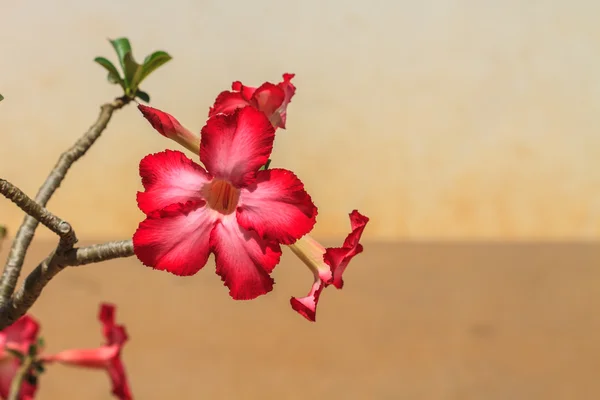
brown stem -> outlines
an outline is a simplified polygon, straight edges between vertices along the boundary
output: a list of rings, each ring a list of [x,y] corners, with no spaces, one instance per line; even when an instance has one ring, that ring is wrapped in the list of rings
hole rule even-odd
[[[35,360],[33,356],[27,354],[24,358],[22,364],[16,372],[10,385],[10,391],[7,400],[18,400],[22,386],[24,380],[30,372],[31,369]]]
[[[0,226],[0,243],[1,245],[3,241],[7,234],[7,230],[5,226],[1,225]],[[1,250],[1,246],[0,248]]]
[[[79,266],[120,258],[134,256],[132,240],[124,240],[122,241],[116,241],[79,248],[75,248],[65,253],[64,257],[69,267],[70,266]]]
[[[132,240],[110,242],[81,248],[73,248],[61,254],[57,248],[28,275],[21,286],[0,309],[0,330],[4,329],[26,313],[40,295],[43,289],[50,280],[67,266],[77,266],[120,258],[129,257],[134,254]]]
[[[126,97],[116,98],[113,102],[102,105],[100,113],[96,121],[83,136],[79,138],[73,146],[62,154],[55,166],[39,190],[35,198],[35,202],[44,207],[61,184],[72,164],[82,157],[100,136],[107,126],[114,111],[123,107],[131,100]],[[38,222],[34,217],[27,215],[23,221],[15,236],[0,282],[0,306],[4,305],[9,300],[15,289],[25,257],[26,252],[33,238]]]
[[[18,188],[9,182],[0,178],[0,193],[13,202],[27,214],[34,218],[55,233],[61,238],[62,245],[63,249],[71,247],[78,241],[70,224],[56,216],[30,198]]]

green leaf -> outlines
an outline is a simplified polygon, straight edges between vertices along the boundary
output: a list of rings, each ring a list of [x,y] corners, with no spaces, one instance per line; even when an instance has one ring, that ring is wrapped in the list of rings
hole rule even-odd
[[[37,345],[35,344],[31,344],[28,349],[28,353],[29,357],[34,357],[37,353]]]
[[[123,37],[110,41],[117,54],[123,73],[123,77],[120,82],[127,96],[132,97],[140,97],[140,99],[149,101],[149,96],[142,91],[138,96],[138,88],[141,82],[152,72],[173,58],[165,51],[157,51],[146,57],[142,65],[138,64],[134,58],[130,42],[127,38]],[[108,65],[102,64],[105,68],[109,69]],[[117,69],[106,60],[115,70]]]
[[[43,337],[39,337],[37,341],[37,344],[39,348],[44,348],[45,346],[45,341]]]
[[[125,62],[125,55],[132,52],[130,43],[128,39],[124,37],[121,38],[118,38],[114,40],[109,40],[117,54],[123,73],[126,69]],[[125,82],[128,82],[125,77]]]
[[[26,375],[25,379],[30,385],[35,386],[37,385],[38,379],[35,375],[31,374],[27,374],[29,375]]]
[[[128,89],[127,94],[130,95],[136,91],[140,81],[139,77],[141,74],[142,66],[135,61],[131,52],[125,54],[124,62],[125,64],[124,70],[125,80]]]
[[[1,102],[4,98],[0,93],[0,100]]]
[[[142,68],[141,75],[138,84],[146,78],[150,74],[155,70],[172,59],[172,57],[167,53],[163,51],[157,51],[146,57],[143,63]]]
[[[5,226],[1,225],[0,226],[0,239],[4,238],[5,236],[6,238],[7,232],[7,228]]]
[[[140,98],[143,101],[147,103],[151,102],[150,101],[150,97],[149,94],[143,91],[139,90],[137,90],[135,96],[136,97]]]
[[[125,90],[123,79],[121,78],[119,73],[115,66],[110,61],[105,58],[101,57],[97,57],[93,60],[105,68],[108,72],[107,78],[109,82],[115,84],[119,84]]]
[[[5,351],[11,354],[20,360],[20,362],[23,362],[24,358],[24,355],[20,352],[16,350],[9,348],[5,348]]]
[[[268,169],[271,163],[271,159],[268,159],[265,165],[264,165],[260,168],[258,169],[260,170],[264,170]]]
[[[134,61],[130,43],[128,39],[124,37],[113,40],[110,41],[118,56],[121,67],[123,71],[124,88],[127,95],[132,95],[138,87],[134,82],[134,77],[142,67]]]
[[[45,372],[45,368],[43,364],[38,362],[39,363],[35,363],[34,366],[35,371],[39,374],[41,374]]]

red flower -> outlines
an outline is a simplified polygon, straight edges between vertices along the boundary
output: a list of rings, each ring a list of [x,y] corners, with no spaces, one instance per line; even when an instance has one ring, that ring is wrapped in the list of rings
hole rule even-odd
[[[139,103],[138,108],[153,127],[157,131],[164,136],[175,141],[184,147],[190,150],[196,154],[198,154],[200,146],[200,136],[191,132],[180,124],[179,121],[169,114],[163,113],[156,109]]]
[[[201,133],[200,158],[207,170],[177,151],[166,151],[147,156],[140,162],[140,173],[145,191],[138,193],[138,206],[148,216],[139,226],[133,237],[134,251],[139,260],[148,266],[182,276],[195,275],[206,263],[210,252],[215,253],[216,271],[221,277],[234,299],[253,299],[272,290],[273,282],[270,273],[279,261],[281,253],[280,244],[291,244],[311,230],[315,223],[317,211],[302,182],[290,171],[283,169],[259,170],[266,162],[272,150],[274,130],[265,115],[251,107],[245,107],[228,114],[220,114],[209,118]],[[166,114],[154,109],[157,114]]]
[[[106,344],[94,349],[76,349],[66,350],[54,355],[42,356],[41,359],[47,363],[58,362],[64,364],[92,368],[106,369],[110,377],[112,384],[112,393],[121,400],[131,400],[132,396],[128,383],[124,367],[120,357],[122,348],[128,339],[128,336],[124,326],[115,324],[115,306],[108,304],[102,304],[100,308],[99,319],[103,326],[103,334],[106,339]]]
[[[0,397],[6,399],[9,395],[11,383],[21,363],[17,357],[7,351],[7,349],[17,351],[22,354],[27,355],[30,346],[36,343],[39,330],[39,323],[27,314],[19,319],[14,323],[0,332]],[[30,383],[24,378],[19,395],[19,400],[29,400],[34,398],[37,386]]]
[[[342,275],[352,258],[363,251],[363,247],[359,242],[369,218],[360,214],[356,209],[349,214],[352,230],[343,243],[342,247],[336,248],[325,248],[309,236],[305,236],[290,247],[295,254],[310,268],[314,275],[314,284],[306,297],[300,298],[292,297],[290,301],[292,308],[309,320],[315,322],[317,305],[323,288],[331,284],[340,290],[343,286]]]
[[[285,129],[286,119],[287,107],[295,93],[296,89],[291,80],[295,75],[294,74],[283,74],[283,81],[276,85],[267,82],[257,88],[245,86],[239,81],[233,82],[232,87],[232,91],[224,91],[219,94],[214,105],[209,111],[209,117],[221,113],[230,113],[239,108],[244,107],[249,105],[263,112],[269,119],[272,124],[275,128],[279,127]]]

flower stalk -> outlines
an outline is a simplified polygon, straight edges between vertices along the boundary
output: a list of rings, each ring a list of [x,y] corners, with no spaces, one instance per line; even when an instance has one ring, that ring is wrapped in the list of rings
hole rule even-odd
[[[20,393],[22,389],[24,380],[27,378],[35,362],[35,355],[26,354],[23,360],[21,365],[17,371],[10,386],[10,390],[9,395],[7,400],[18,400],[21,398]]]

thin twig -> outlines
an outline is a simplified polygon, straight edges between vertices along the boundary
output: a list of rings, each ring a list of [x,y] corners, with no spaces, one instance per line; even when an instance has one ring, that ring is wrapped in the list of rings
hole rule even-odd
[[[18,400],[20,397],[20,393],[24,381],[28,375],[35,361],[34,357],[28,354],[24,358],[20,367],[16,372],[10,385],[10,391],[7,400]]]
[[[108,125],[114,111],[119,109],[129,103],[130,99],[123,97],[101,106],[101,111],[96,121],[83,136],[79,138],[73,146],[62,154],[57,163],[39,190],[35,198],[35,202],[44,207],[61,184],[72,164],[84,155],[95,142]],[[28,215],[23,221],[15,236],[0,282],[0,306],[4,305],[14,292],[24,260],[26,252],[33,238],[38,222],[35,218]]]
[[[67,252],[64,257],[69,267],[70,266],[79,266],[120,258],[134,256],[132,240],[121,240],[79,248],[74,248]]]
[[[133,245],[131,240],[117,241],[85,247],[71,249],[62,254],[55,250],[32,271],[26,278],[21,286],[12,296],[7,303],[0,308],[0,331],[13,323],[27,312],[37,299],[46,285],[52,278],[66,267],[71,266],[77,266],[111,260],[113,259],[129,257],[133,255]]]
[[[0,226],[0,245],[1,245],[7,234],[7,230],[5,226],[1,225]],[[1,246],[0,248],[1,250]]]
[[[18,188],[9,182],[0,178],[0,193],[13,202],[28,215],[32,217],[58,235],[61,240],[63,248],[68,248],[73,246],[78,241],[70,224],[56,216],[30,198]]]

